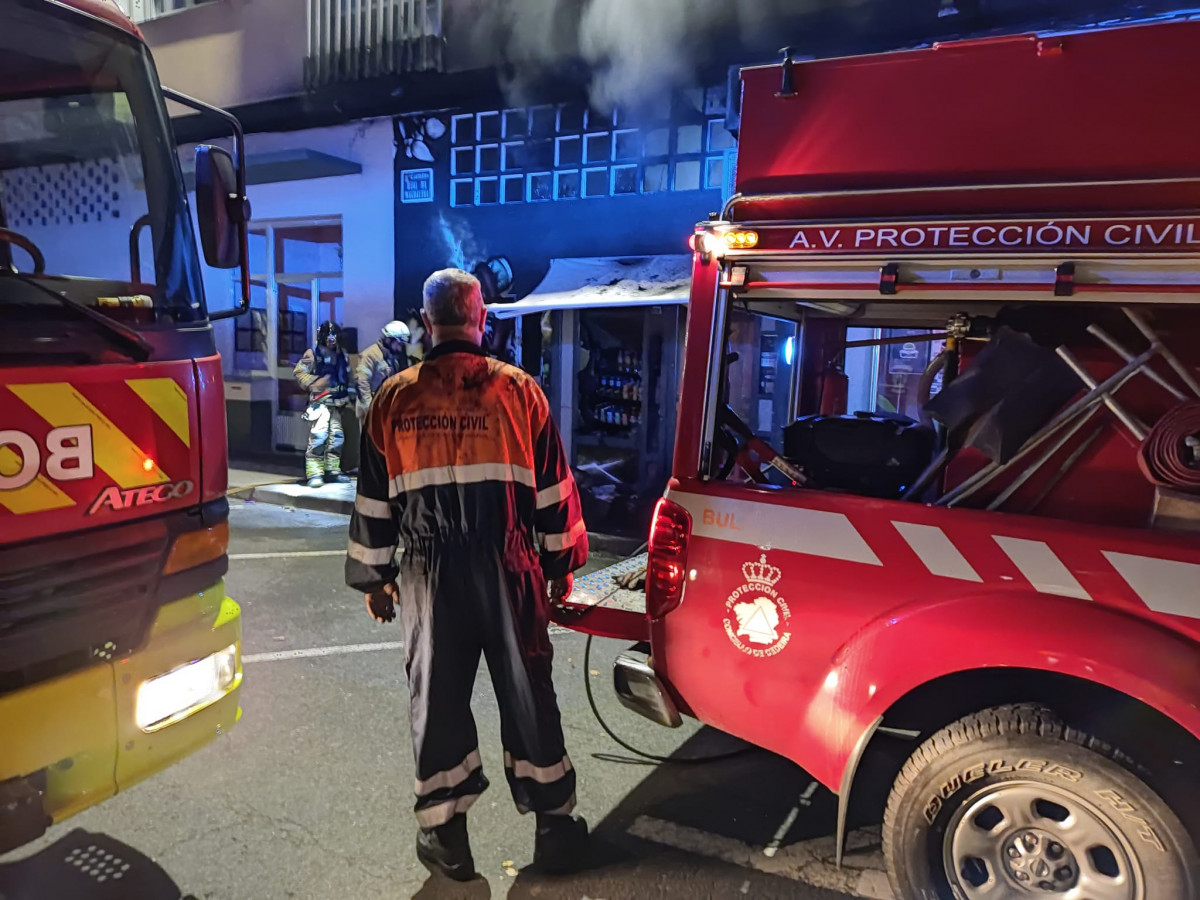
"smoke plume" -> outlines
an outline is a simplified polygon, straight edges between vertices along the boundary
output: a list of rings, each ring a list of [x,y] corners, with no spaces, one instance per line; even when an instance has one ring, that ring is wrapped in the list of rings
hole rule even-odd
[[[509,68],[514,92],[550,71],[581,60],[588,68],[592,104],[598,108],[635,107],[648,100],[647,94],[664,95],[672,89],[696,83],[699,68],[719,55],[717,49],[749,48],[756,53],[772,53],[782,44],[802,38],[804,18],[823,11],[851,17],[870,0],[471,0],[477,51],[490,62],[500,62]]]
[[[448,220],[444,213],[439,213],[437,221],[434,226],[435,235],[446,247],[445,266],[468,270],[484,258],[483,251],[479,246],[470,228],[465,225],[458,216]]]

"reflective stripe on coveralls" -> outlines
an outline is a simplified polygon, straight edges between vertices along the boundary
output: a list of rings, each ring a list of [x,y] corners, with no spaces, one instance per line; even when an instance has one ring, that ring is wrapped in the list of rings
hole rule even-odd
[[[340,461],[344,438],[342,420],[343,408],[319,404],[310,407],[313,417],[310,421],[310,434],[305,457],[305,465],[306,477],[311,478],[325,474],[336,475],[341,473]]]

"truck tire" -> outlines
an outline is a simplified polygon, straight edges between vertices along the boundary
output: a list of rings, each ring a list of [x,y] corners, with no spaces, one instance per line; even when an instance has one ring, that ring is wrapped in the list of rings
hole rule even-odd
[[[997,707],[963,718],[932,736],[909,758],[895,782],[885,812],[882,842],[895,897],[910,900],[1003,900],[1010,898],[1070,896],[1097,900],[1192,900],[1200,896],[1200,854],[1177,816],[1157,794],[1127,767],[1132,761],[1096,739],[1065,726],[1050,710],[1032,704]]]

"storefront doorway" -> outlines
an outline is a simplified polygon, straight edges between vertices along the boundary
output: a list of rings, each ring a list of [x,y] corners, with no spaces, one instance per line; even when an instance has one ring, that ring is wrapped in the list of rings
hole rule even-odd
[[[522,360],[527,370],[538,371],[563,435],[563,443],[580,488],[585,518],[591,531],[622,536],[638,536],[647,533],[651,511],[668,480],[673,447],[684,306],[673,304],[661,306],[605,307],[548,311],[538,317],[527,317],[522,330],[535,328],[540,337],[540,355]]]
[[[247,454],[303,452],[309,430],[302,418],[308,395],[296,385],[292,369],[312,342],[320,323],[331,319],[343,324],[345,314],[342,274],[342,227],[340,218],[256,223],[250,232],[251,314],[234,320],[234,351],[226,360],[226,379],[243,389],[230,392],[230,446]],[[251,406],[244,410],[237,407],[242,396]]]
[[[499,320],[519,319],[518,364],[539,377],[562,433],[564,447],[580,488],[586,522],[591,532],[636,538],[647,534],[652,511],[669,478],[674,439],[683,329],[691,272],[691,256],[554,259],[539,286],[518,302],[493,304],[490,309]]]

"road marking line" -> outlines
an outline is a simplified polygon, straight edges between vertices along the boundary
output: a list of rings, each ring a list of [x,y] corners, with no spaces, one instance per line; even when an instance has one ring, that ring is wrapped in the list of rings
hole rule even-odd
[[[395,650],[403,647],[403,643],[399,641],[392,641],[318,648],[299,649],[243,655],[242,663],[251,663],[322,657],[386,650]]]
[[[770,842],[764,850],[764,854],[768,857],[774,857],[787,834],[798,817],[801,805],[797,804],[791,810],[785,819],[778,828]]]
[[[808,807],[812,805],[812,799],[819,788],[818,782],[813,779],[801,795],[799,802],[801,806]]]
[[[336,550],[302,551],[285,551],[275,552],[230,554],[228,558],[232,561],[239,560],[254,560],[313,557],[343,557],[347,554],[345,548]]]
[[[781,848],[773,858],[743,842],[648,816],[639,816],[627,830],[633,836],[688,852],[822,888],[839,891],[868,900],[895,900],[884,870],[877,829],[857,829],[847,836],[848,850],[842,870],[835,865],[836,845],[832,836],[803,841]]]

